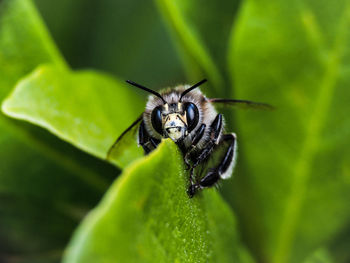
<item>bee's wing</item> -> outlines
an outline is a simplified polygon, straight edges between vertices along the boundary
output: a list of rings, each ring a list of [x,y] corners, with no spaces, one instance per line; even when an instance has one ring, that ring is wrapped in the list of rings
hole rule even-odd
[[[110,161],[115,161],[119,166],[123,166],[127,164],[132,160],[138,157],[143,155],[143,151],[137,147],[137,133],[139,126],[138,124],[142,121],[142,115],[134,121],[117,139],[108,151],[106,159]]]
[[[230,106],[232,106],[245,109],[253,109],[268,110],[272,110],[275,108],[274,107],[268,104],[264,103],[250,101],[246,100],[228,99],[215,98],[211,98],[207,100],[215,105]]]

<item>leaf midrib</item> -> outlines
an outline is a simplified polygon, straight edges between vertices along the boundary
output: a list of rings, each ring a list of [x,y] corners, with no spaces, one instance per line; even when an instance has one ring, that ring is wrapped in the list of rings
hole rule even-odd
[[[325,123],[332,100],[337,80],[337,73],[341,64],[340,57],[344,50],[344,46],[345,29],[348,22],[350,9],[348,4],[340,20],[338,32],[333,49],[329,53],[328,63],[326,65],[324,77],[321,81],[321,84],[313,112],[311,116],[304,143],[301,149],[295,168],[294,180],[289,198],[286,205],[280,229],[278,232],[276,252],[271,262],[278,263],[288,262],[291,253],[292,245],[295,237],[297,225],[307,188],[308,181],[311,175],[312,164],[320,141],[320,136]]]

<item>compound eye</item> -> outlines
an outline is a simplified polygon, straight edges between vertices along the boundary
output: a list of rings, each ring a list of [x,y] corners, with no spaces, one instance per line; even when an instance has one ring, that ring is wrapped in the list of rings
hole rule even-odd
[[[151,118],[152,125],[155,130],[160,134],[162,135],[163,134],[162,125],[162,119],[161,110],[161,106],[158,106],[152,111]]]
[[[198,109],[195,104],[191,103],[186,103],[185,106],[186,116],[187,118],[188,132],[190,132],[197,126],[199,119],[199,113]]]

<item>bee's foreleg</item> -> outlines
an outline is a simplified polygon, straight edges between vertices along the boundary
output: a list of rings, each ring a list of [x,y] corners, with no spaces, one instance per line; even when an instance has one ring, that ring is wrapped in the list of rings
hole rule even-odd
[[[192,197],[198,189],[201,189],[206,187],[210,187],[216,184],[221,178],[224,179],[230,177],[234,166],[236,155],[236,136],[233,132],[232,134],[227,134],[223,135],[221,140],[219,144],[229,141],[230,143],[228,148],[223,158],[220,162],[216,167],[210,169],[207,174],[196,183],[191,185],[188,190],[190,197]]]
[[[216,145],[219,143],[220,135],[222,132],[223,125],[223,121],[222,114],[218,114],[214,120],[211,124],[209,128],[209,141],[206,145],[201,151],[197,152],[193,149],[185,155],[185,162],[190,169],[191,173],[190,174],[190,186],[188,190],[189,197],[193,197],[198,188],[201,188],[200,183],[193,183],[193,172],[194,168],[198,166],[201,163],[208,158]],[[197,144],[202,137],[203,137],[204,131],[206,127],[202,125],[199,130],[203,130],[201,135],[198,131],[198,137],[195,136],[193,141]],[[188,159],[192,159],[193,164],[191,167],[189,163]]]
[[[190,147],[188,151],[187,152],[183,150],[183,152],[186,152],[184,158],[185,163],[187,167],[187,169],[190,169],[191,167],[190,161],[190,157],[194,150],[195,150],[196,146],[200,140],[203,136],[206,128],[206,124],[202,124],[197,130],[193,138],[192,138]]]
[[[216,144],[220,143],[219,142],[221,132],[222,134],[223,123],[223,119],[222,114],[218,114],[212,123],[210,127],[211,128],[211,132],[210,137],[211,135],[211,140]]]
[[[149,135],[146,129],[143,121],[142,121],[139,128],[138,139],[138,143],[143,147],[145,154],[147,154],[149,153],[157,147],[160,142],[160,141],[154,138]]]
[[[207,159],[207,158],[212,152],[215,146],[219,144],[220,136],[222,132],[222,122],[223,124],[222,114],[218,114],[210,126],[210,134],[209,132],[210,139],[209,141],[203,150],[199,152],[197,156],[193,156],[192,159],[195,159],[193,167],[197,166],[202,162]]]
[[[202,124],[198,129],[196,132],[196,133],[192,140],[191,146],[194,147],[200,140],[203,136],[205,131],[206,125],[207,124]]]

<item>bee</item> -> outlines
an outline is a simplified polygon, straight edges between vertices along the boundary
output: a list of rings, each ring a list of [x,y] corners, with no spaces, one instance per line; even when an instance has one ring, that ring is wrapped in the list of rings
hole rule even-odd
[[[135,134],[132,132],[138,130],[137,142],[143,149],[145,154],[148,154],[158,146],[162,138],[169,138],[176,143],[183,155],[184,161],[189,171],[189,185],[187,193],[191,199],[198,190],[216,185],[220,179],[227,179],[231,177],[235,164],[237,156],[237,137],[235,133],[225,133],[225,126],[223,114],[217,112],[214,106],[219,105],[241,105],[247,107],[266,109],[271,109],[270,105],[264,103],[260,103],[244,100],[208,98],[197,88],[207,81],[205,79],[191,86],[187,85],[181,85],[174,88],[164,90],[159,93],[143,86],[132,81],[128,80],[126,82],[138,88],[151,93],[147,102],[145,110],[139,118],[128,128],[122,133],[110,149],[107,155],[107,159],[114,148],[118,147],[126,136]],[[200,165],[209,163],[213,166],[205,170],[205,174],[199,178],[193,174],[195,170]],[[222,154],[215,161],[209,162],[215,152],[221,152],[217,149],[224,149]]]

